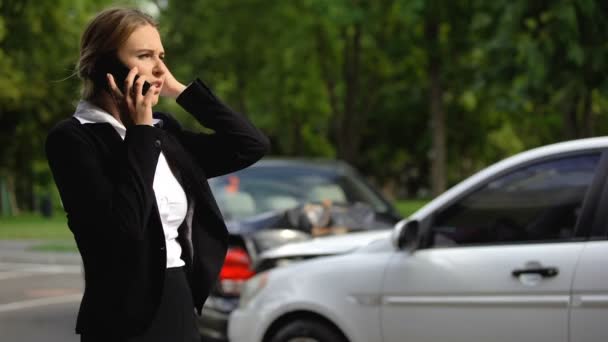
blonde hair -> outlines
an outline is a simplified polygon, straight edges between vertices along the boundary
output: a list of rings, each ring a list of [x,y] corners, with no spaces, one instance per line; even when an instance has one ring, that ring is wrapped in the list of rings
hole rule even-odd
[[[158,28],[158,23],[149,15],[144,13],[139,10],[130,8],[119,8],[115,7],[104,10],[96,15],[89,23],[83,33],[80,43],[80,54],[76,69],[78,75],[83,81],[82,98],[88,100],[98,93],[99,89],[92,79],[99,58],[116,52],[120,46],[126,42],[129,37],[137,28],[147,25],[151,25]]]

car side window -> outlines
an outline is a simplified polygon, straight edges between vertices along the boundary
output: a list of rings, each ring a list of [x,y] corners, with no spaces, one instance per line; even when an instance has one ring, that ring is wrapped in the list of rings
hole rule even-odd
[[[557,241],[568,240],[572,237],[585,195],[590,184],[600,157],[599,152],[550,160],[537,163],[517,169],[491,181],[438,214],[432,226],[432,244],[437,247],[450,246],[505,243],[521,243],[537,241]]]

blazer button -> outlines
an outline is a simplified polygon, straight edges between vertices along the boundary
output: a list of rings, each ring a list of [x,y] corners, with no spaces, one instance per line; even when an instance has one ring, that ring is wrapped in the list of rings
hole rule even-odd
[[[161,251],[164,251],[165,249],[164,245],[163,247],[160,248]]]
[[[161,146],[161,142],[158,138],[154,143],[155,147],[160,148]]]

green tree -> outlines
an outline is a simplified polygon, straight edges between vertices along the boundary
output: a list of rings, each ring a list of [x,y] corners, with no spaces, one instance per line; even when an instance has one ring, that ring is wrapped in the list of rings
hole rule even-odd
[[[3,91],[0,98],[0,177],[6,179],[12,200],[11,205],[16,213],[19,208],[31,210],[36,208],[35,188],[37,184],[46,188],[50,187],[50,175],[45,161],[43,145],[46,133],[53,123],[73,112],[73,106],[78,94],[79,81],[72,76],[78,52],[79,35],[90,14],[109,1],[70,1],[66,0],[33,2],[27,1],[0,1],[0,71],[0,81]]]

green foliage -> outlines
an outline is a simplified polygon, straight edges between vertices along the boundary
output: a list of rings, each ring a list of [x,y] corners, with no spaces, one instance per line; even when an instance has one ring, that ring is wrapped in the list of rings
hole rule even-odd
[[[79,82],[73,75],[74,66],[78,57],[78,47],[81,30],[92,14],[109,3],[109,1],[61,0],[32,2],[28,1],[11,0],[0,2],[0,94],[0,177],[14,179],[14,191],[17,201],[26,209],[35,209],[34,189],[39,186],[47,187],[51,186],[49,170],[45,165],[43,144],[48,130],[58,120],[72,114],[78,96]]]
[[[424,206],[428,201],[423,199],[419,199],[421,200],[408,200],[396,201],[395,206],[399,212],[403,217],[407,217],[414,213],[416,211]]]
[[[397,197],[424,193],[431,183],[430,168],[435,129],[431,125],[429,90],[435,81],[440,83],[442,94],[439,103],[445,114],[447,178],[450,185],[495,161],[525,149],[562,140],[607,134],[608,84],[604,76],[608,68],[608,4],[598,0],[513,1],[453,0],[293,0],[151,1],[139,0],[131,2],[155,11],[160,21],[169,67],[183,83],[201,76],[232,107],[248,116],[271,137],[273,155],[337,157],[349,161]],[[78,52],[79,34],[93,13],[111,3],[106,0],[0,1],[0,177],[13,180],[19,204],[32,208],[31,191],[55,194],[44,160],[42,144],[49,128],[59,119],[69,116],[78,97],[79,81],[72,75]],[[186,127],[201,129],[174,102],[163,100],[158,108],[175,112]],[[432,81],[428,68],[433,62],[440,66],[438,80]],[[429,40],[431,26],[437,26],[437,39]]]

